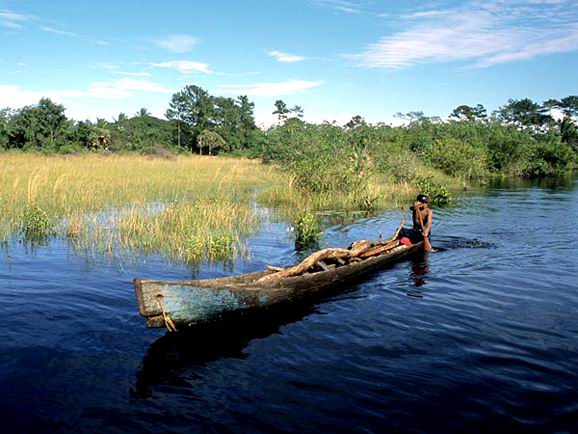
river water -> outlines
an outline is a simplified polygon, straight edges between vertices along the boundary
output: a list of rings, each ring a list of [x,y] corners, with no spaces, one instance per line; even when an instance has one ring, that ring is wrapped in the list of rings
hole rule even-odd
[[[283,223],[268,223],[249,243],[252,258],[232,265],[203,264],[195,270],[150,256],[133,261],[78,255],[57,240],[36,248],[13,242],[0,251],[0,426],[3,432],[124,432],[155,433],[182,432],[447,432],[578,431],[578,179],[538,184],[503,184],[461,197],[454,208],[434,209],[433,243],[437,252],[400,263],[318,302],[240,324],[195,329],[170,335],[160,329],[146,329],[137,312],[131,281],[133,277],[182,280],[261,270],[265,264],[288,265],[297,259]],[[391,211],[350,224],[332,224],[326,232],[321,245],[343,246],[356,239],[388,235],[408,213]]]

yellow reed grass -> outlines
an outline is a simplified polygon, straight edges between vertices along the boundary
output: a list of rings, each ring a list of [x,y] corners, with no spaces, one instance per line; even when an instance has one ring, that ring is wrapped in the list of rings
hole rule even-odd
[[[272,165],[264,165],[256,161],[235,158],[200,156],[179,156],[174,159],[157,159],[131,155],[114,155],[44,156],[15,153],[0,153],[0,241],[5,241],[22,231],[23,216],[39,216],[53,224],[56,234],[78,249],[109,254],[135,252],[158,253],[185,261],[196,261],[200,259],[227,259],[244,252],[242,240],[259,226],[253,203],[256,197],[260,203],[279,210],[282,217],[292,221],[305,210],[330,210],[363,211],[392,207],[405,206],[416,192],[409,184],[395,182],[384,176],[374,176],[364,190],[343,194],[335,193],[308,195],[296,188],[294,180]]]
[[[172,160],[147,158],[133,155],[117,156],[85,155],[69,157],[47,156],[0,152],[0,240],[6,240],[19,232],[26,209],[32,204],[43,211],[55,224],[58,235],[69,240],[74,247],[112,253],[116,249],[123,250],[157,252],[185,260],[231,256],[241,250],[240,240],[258,226],[251,203],[255,190],[282,183],[283,175],[252,160],[199,156],[180,156]]]

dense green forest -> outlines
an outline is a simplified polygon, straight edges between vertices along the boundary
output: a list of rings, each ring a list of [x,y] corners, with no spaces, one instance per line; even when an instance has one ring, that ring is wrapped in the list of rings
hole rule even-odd
[[[207,91],[197,86],[190,85],[173,95],[164,120],[154,117],[144,108],[131,117],[121,113],[111,122],[101,119],[94,122],[67,119],[64,107],[44,97],[38,104],[16,110],[8,109],[0,110],[0,149],[53,153],[96,152],[137,152],[146,154],[164,152],[188,152],[208,154],[225,153],[250,157],[278,163],[293,175],[298,186],[309,191],[351,191],[360,187],[373,172],[387,173],[397,181],[422,182],[419,173],[422,167],[432,167],[464,180],[481,179],[497,174],[531,177],[555,174],[575,169],[578,161],[578,96],[569,96],[560,100],[550,99],[540,104],[529,99],[509,100],[490,115],[482,105],[457,107],[445,121],[437,117],[427,117],[421,111],[395,115],[405,120],[402,126],[394,127],[384,124],[368,124],[359,115],[342,127],[331,123],[313,124],[302,121],[303,110],[299,105],[289,109],[281,99],[276,102],[273,113],[278,116],[279,123],[265,130],[257,128],[254,117],[254,104],[244,95],[235,99],[210,95]]]

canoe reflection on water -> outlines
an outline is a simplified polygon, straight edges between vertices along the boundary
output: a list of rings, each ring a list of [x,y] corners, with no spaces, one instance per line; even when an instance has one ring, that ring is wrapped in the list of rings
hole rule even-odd
[[[142,399],[153,397],[153,386],[163,384],[177,386],[187,386],[191,379],[200,378],[194,371],[195,367],[224,358],[235,358],[242,359],[248,356],[244,351],[252,340],[267,337],[273,334],[281,333],[282,326],[299,321],[310,315],[318,312],[318,307],[304,304],[297,304],[288,309],[281,308],[262,314],[234,319],[225,322],[194,326],[175,333],[168,332],[151,344],[143,360],[141,368],[137,373],[135,386],[130,390],[131,396]],[[182,372],[186,369],[187,373]]]
[[[428,253],[424,252],[418,255],[414,255],[411,259],[412,265],[411,273],[411,277],[413,281],[415,287],[421,287],[427,283],[427,278],[429,270]]]

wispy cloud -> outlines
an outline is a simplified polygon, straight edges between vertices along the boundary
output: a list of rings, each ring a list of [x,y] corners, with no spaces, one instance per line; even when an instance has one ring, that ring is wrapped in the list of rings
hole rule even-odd
[[[320,86],[324,83],[321,81],[289,80],[282,82],[266,82],[244,85],[223,85],[217,86],[221,91],[228,94],[264,97],[279,97],[294,94]]]
[[[372,68],[387,68],[392,69],[411,66],[422,63],[439,63],[456,61],[465,62],[471,66],[482,67],[519,60],[524,60],[555,53],[569,52],[578,50],[578,10],[573,4],[573,0],[490,0],[471,0],[467,4],[454,8],[416,11],[402,16],[402,22],[408,28],[399,32],[383,37],[377,42],[367,45],[361,53],[345,56],[361,66]]]
[[[157,46],[172,52],[179,53],[184,53],[192,50],[194,46],[198,44],[200,40],[196,37],[186,34],[175,34],[166,36],[155,41]]]
[[[94,65],[96,68],[108,70],[118,70],[119,68],[120,67],[116,64],[111,62],[99,62]]]
[[[318,6],[338,12],[348,14],[361,14],[363,11],[363,7],[362,2],[355,2],[344,0],[313,0],[314,4]]]
[[[63,96],[76,97],[86,97],[110,99],[122,99],[130,97],[135,93],[171,93],[171,90],[159,84],[146,80],[140,80],[129,78],[123,78],[118,80],[102,81],[93,83],[87,90],[79,92],[72,91],[62,92]]]
[[[63,36],[77,37],[81,36],[77,33],[76,33],[59,29],[53,27],[47,26],[42,26],[41,25],[40,30],[45,32]]]
[[[211,72],[208,64],[199,62],[184,60],[176,60],[178,61],[173,61],[157,63],[151,63],[150,66],[157,68],[174,69],[182,73],[187,74],[195,72],[210,74]]]
[[[0,26],[12,29],[20,29],[24,28],[23,23],[30,20],[29,16],[21,14],[8,10],[0,10]]]
[[[149,77],[152,75],[148,72],[144,71],[139,71],[135,72],[119,70],[120,71],[113,71],[113,73],[130,77]]]
[[[113,74],[121,75],[129,77],[150,77],[152,73],[145,71],[127,71],[126,68],[132,64],[117,64],[109,62],[100,62],[93,65],[99,69],[103,69]]]
[[[302,61],[306,59],[306,57],[298,55],[290,54],[277,50],[273,50],[268,52],[268,56],[273,58],[280,62],[287,63],[293,63]]]

